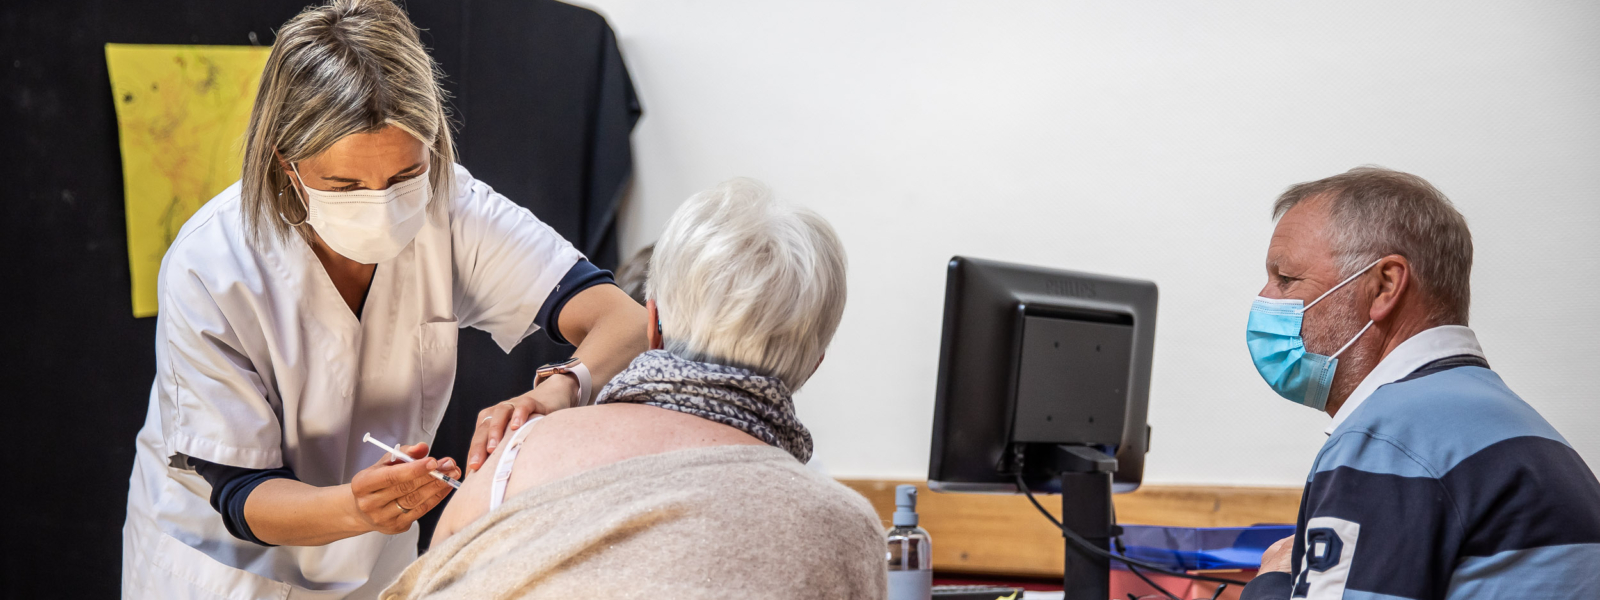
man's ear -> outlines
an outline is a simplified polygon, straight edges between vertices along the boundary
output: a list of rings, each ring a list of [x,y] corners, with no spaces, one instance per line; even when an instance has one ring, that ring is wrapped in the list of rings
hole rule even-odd
[[[1375,268],[1378,275],[1376,294],[1369,309],[1369,320],[1382,323],[1389,317],[1397,314],[1401,304],[1409,293],[1410,275],[1409,261],[1405,257],[1398,255],[1391,255],[1382,259]]]
[[[650,350],[659,350],[664,349],[664,341],[662,335],[657,306],[655,299],[647,299],[646,306],[648,315],[647,328],[647,338]]]

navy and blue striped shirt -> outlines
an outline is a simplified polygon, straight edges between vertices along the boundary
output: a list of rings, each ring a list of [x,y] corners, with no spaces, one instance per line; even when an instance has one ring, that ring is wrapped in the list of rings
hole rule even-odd
[[[1293,574],[1271,573],[1257,578],[1244,590],[1244,600],[1289,599],[1401,600],[1600,597],[1600,481],[1566,440],[1477,356],[1460,356],[1434,361],[1398,381],[1381,386],[1334,429],[1317,457],[1304,491],[1293,549]]]

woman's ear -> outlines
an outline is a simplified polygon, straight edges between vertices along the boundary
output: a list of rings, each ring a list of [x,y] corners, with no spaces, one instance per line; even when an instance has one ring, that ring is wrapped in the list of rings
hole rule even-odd
[[[291,173],[291,169],[289,163],[286,161],[278,150],[275,147],[273,150],[274,156],[281,170],[287,175]]]
[[[812,372],[807,376],[808,380],[816,371],[820,369],[820,365],[822,364],[825,359],[825,353],[819,357],[816,363],[813,368]]]
[[[299,179],[298,174],[292,170],[290,165],[282,156],[278,150],[274,147],[273,152],[280,168],[284,174],[290,181],[291,187],[298,198],[305,202],[302,187],[303,183]]]
[[[647,299],[646,306],[648,315],[647,328],[647,338],[650,350],[659,350],[664,349],[664,342],[662,336],[657,306],[654,299]]]

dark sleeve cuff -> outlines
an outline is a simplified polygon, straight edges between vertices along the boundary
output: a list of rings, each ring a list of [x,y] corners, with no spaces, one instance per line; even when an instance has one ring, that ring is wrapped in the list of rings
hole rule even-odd
[[[1241,593],[1240,600],[1285,600],[1290,598],[1293,580],[1289,573],[1278,571],[1274,571],[1258,575],[1248,583]]]
[[[561,334],[558,327],[560,312],[568,301],[582,291],[594,286],[604,284],[615,284],[612,272],[600,269],[586,260],[580,260],[573,265],[546,299],[535,317],[535,323],[555,342],[565,345],[571,345]]]
[[[189,457],[188,462],[211,486],[210,504],[221,515],[227,531],[236,538],[264,546],[273,546],[258,539],[251,531],[245,519],[244,508],[249,495],[256,487],[268,480],[281,478],[299,480],[288,468],[268,469],[249,469],[217,464]]]

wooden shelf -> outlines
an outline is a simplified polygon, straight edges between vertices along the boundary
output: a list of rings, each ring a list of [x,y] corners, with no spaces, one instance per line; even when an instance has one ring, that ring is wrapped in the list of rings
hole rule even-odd
[[[867,497],[888,528],[894,508],[894,486],[913,483],[919,487],[918,510],[922,525],[933,538],[933,568],[942,572],[1060,578],[1064,560],[1062,536],[1021,494],[959,494],[930,492],[924,482],[851,479],[840,482]],[[1133,493],[1114,496],[1119,523],[1197,527],[1245,526],[1263,523],[1295,523],[1302,489],[1210,486],[1145,486]],[[1057,495],[1040,495],[1039,502],[1054,513],[1061,506]]]

